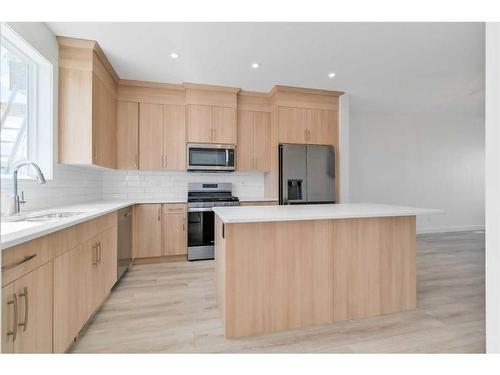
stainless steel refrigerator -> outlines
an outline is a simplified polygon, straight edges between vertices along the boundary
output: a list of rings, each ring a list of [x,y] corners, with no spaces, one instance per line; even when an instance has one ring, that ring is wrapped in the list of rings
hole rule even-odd
[[[305,145],[283,144],[279,146],[279,198],[280,204],[302,204],[325,203],[335,203],[335,154],[333,146],[315,145]]]

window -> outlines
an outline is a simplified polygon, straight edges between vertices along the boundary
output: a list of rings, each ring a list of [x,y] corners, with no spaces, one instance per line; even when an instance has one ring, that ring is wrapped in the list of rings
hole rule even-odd
[[[52,91],[52,65],[8,26],[8,25],[1,23],[0,52],[0,118],[1,122],[0,137],[0,170],[2,177],[10,175],[12,164],[19,160],[30,160],[36,162],[49,179],[52,174],[53,153],[52,148],[52,114],[53,110]],[[19,171],[19,176],[30,177],[28,168],[24,168]]]

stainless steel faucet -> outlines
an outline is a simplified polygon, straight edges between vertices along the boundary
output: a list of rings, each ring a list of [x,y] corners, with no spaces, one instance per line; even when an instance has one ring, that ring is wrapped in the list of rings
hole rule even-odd
[[[19,214],[20,210],[20,204],[25,203],[24,198],[24,193],[22,193],[22,197],[19,196],[18,191],[18,171],[21,167],[26,165],[30,165],[34,167],[37,173],[37,179],[40,184],[45,184],[46,182],[45,178],[39,167],[36,163],[26,160],[21,160],[16,162],[12,166],[13,191],[14,205],[14,214]]]

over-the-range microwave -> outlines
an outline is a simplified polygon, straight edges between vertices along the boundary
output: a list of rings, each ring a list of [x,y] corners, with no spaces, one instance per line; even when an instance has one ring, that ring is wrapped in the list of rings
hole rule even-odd
[[[219,144],[188,143],[187,148],[187,167],[188,171],[212,171],[214,172],[235,171],[236,149],[235,145]]]

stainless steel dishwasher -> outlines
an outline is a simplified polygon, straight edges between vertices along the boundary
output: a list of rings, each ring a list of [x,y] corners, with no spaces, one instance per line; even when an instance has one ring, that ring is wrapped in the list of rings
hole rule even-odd
[[[122,209],[118,211],[118,215],[117,246],[117,280],[119,280],[124,273],[128,268],[131,263],[132,259],[132,207],[128,207]]]

